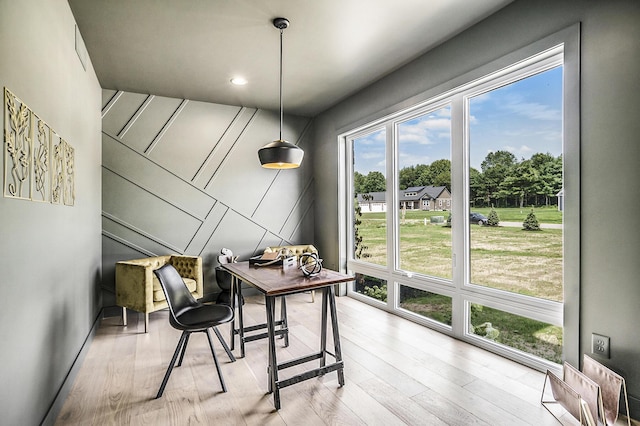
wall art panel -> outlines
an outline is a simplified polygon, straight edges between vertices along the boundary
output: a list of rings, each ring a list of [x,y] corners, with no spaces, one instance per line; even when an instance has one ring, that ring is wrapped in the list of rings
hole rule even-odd
[[[4,121],[5,125],[4,130],[4,193],[5,197],[24,199],[30,199],[30,194],[32,155],[32,144],[33,132],[32,111],[5,87],[4,96]]]
[[[75,199],[75,149],[56,133],[51,131],[51,183],[52,187],[51,192],[51,202],[54,204],[62,204],[70,206],[74,205]]]
[[[5,86],[4,95],[4,173],[3,193],[6,197],[73,206],[75,202],[75,149],[63,139],[43,120],[10,91]]]
[[[34,121],[36,130],[32,148],[33,158],[33,169],[31,187],[31,199],[35,201],[48,202],[51,200],[51,178],[49,168],[49,158],[51,134],[52,132],[49,126],[41,119],[37,115],[33,114]]]

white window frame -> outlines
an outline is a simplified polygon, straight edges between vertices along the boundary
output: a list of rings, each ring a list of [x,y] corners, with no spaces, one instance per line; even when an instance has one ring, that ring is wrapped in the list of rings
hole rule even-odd
[[[352,193],[340,201],[347,214],[346,231],[341,233],[341,246],[347,250],[341,255],[348,270],[378,277],[387,281],[388,299],[386,304],[374,303],[379,307],[490,350],[543,371],[548,368],[556,370],[557,365],[506,347],[498,346],[468,332],[468,307],[471,302],[564,327],[563,348],[565,360],[578,365],[579,359],[580,206],[579,67],[579,23],[415,97],[415,106],[406,109],[407,101],[397,112],[378,118],[372,117],[369,123],[341,134],[338,139],[346,176],[353,176],[350,141],[385,127],[387,142],[387,187],[386,202],[397,206],[397,160],[394,152],[396,148],[397,123],[425,110],[431,110],[450,103],[452,111],[452,215],[468,219],[453,222],[453,278],[451,282],[431,277],[409,277],[397,268],[398,260],[392,250],[388,250],[387,265],[383,267],[352,259],[353,245],[346,237],[353,222]],[[464,134],[467,100],[478,93],[553,67],[559,63],[563,65],[563,123],[564,217],[563,221],[564,303],[554,302],[469,284],[468,275],[469,232],[468,179],[468,135]],[[452,297],[453,309],[452,328],[398,309],[397,297],[399,285],[406,285]],[[387,244],[398,244],[398,213],[391,209],[387,214],[387,232]],[[354,292],[348,292],[352,297],[370,303],[371,299]]]

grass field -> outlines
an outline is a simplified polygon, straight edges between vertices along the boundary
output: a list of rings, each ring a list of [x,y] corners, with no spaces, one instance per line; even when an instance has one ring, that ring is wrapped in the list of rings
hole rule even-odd
[[[500,226],[496,227],[470,225],[470,273],[471,283],[525,295],[561,302],[563,297],[562,280],[562,229],[544,229],[536,232],[524,231],[519,227]],[[452,251],[451,236],[452,228],[430,222],[432,216],[444,216],[446,222],[447,212],[407,211],[400,225],[400,267],[404,270],[448,279],[452,277]],[[472,313],[473,325],[489,322],[501,332],[495,340],[506,345],[532,353],[555,362],[560,361],[562,344],[562,329],[532,320],[485,307],[478,313]],[[366,249],[367,261],[381,265],[387,265],[386,225],[384,213],[364,213],[359,231]],[[450,324],[451,312],[451,302],[449,298],[426,292],[407,298],[401,297],[401,307],[437,321]],[[496,209],[501,222],[523,222],[531,209]],[[540,223],[562,223],[562,214],[554,208],[534,210]],[[487,216],[490,209],[473,209]]]

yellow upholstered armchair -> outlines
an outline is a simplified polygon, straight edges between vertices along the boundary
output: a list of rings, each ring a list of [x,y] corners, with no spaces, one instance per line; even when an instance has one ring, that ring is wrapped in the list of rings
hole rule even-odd
[[[116,304],[123,308],[123,324],[127,325],[126,308],[145,314],[145,333],[148,332],[149,313],[168,307],[161,285],[153,271],[168,263],[173,265],[183,279],[189,290],[195,299],[203,298],[203,281],[202,258],[197,256],[177,255],[167,255],[116,262],[115,272]]]
[[[287,249],[294,255],[298,257],[304,253],[319,253],[315,246],[308,244],[304,245],[289,245],[273,247],[269,247],[265,248],[264,253],[274,252],[278,252],[282,249]]]

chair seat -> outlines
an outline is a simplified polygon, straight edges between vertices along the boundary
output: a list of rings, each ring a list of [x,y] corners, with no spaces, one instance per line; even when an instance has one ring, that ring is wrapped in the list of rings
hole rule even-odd
[[[229,306],[223,305],[200,305],[194,307],[188,308],[176,316],[177,322],[171,321],[172,326],[180,330],[192,330],[205,329],[211,327],[212,323],[223,323],[231,321],[234,315],[232,310]],[[173,320],[171,316],[169,320]]]

